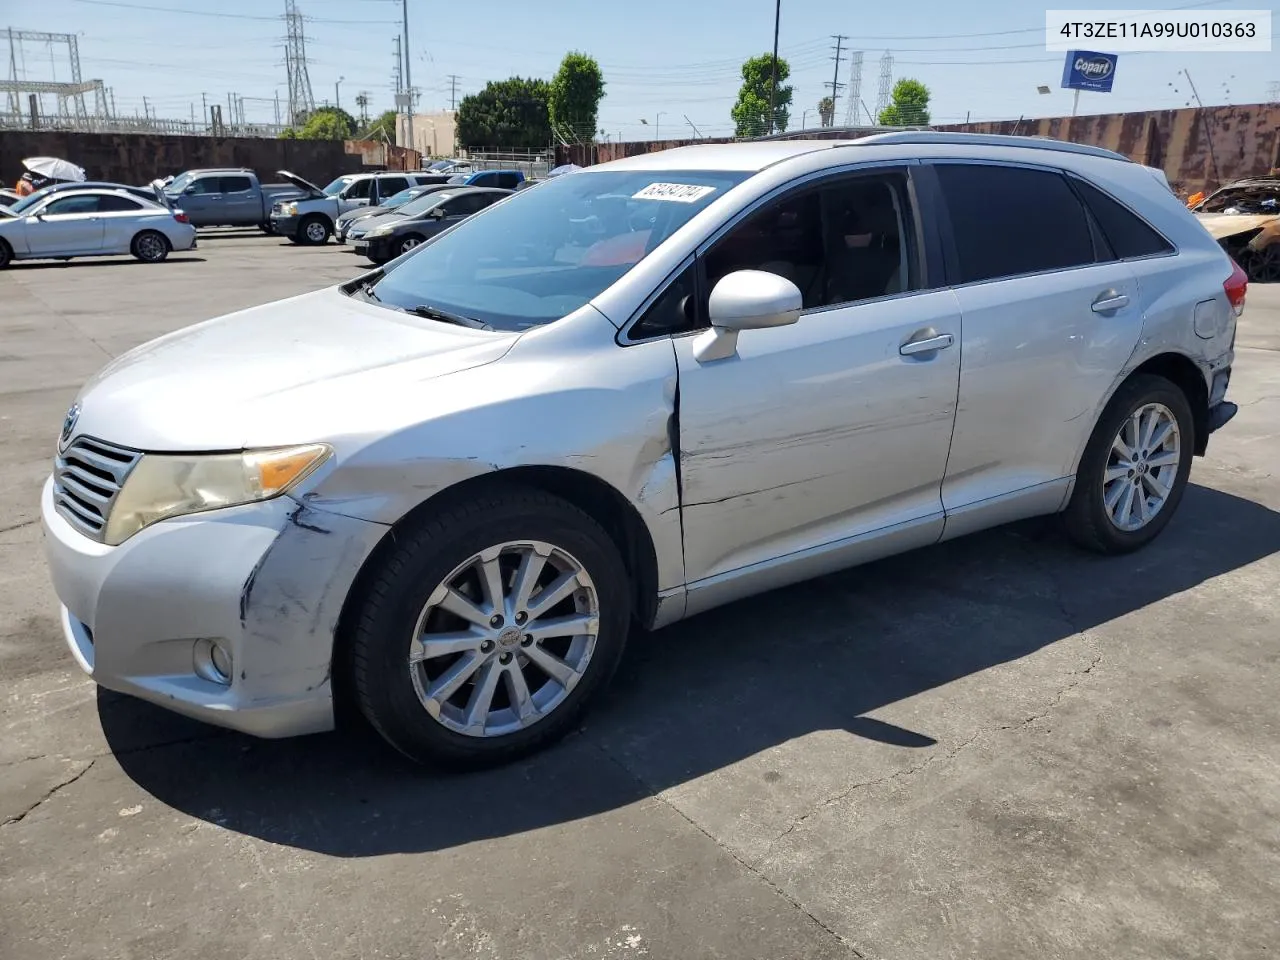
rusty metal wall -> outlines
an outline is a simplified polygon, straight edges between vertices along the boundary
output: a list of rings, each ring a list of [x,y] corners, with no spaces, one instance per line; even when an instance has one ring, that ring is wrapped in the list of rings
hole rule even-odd
[[[1185,195],[1242,177],[1264,174],[1280,165],[1280,104],[1259,104],[1202,108],[950,125],[933,128],[946,131],[1045,136],[1109,148],[1142,163],[1162,168],[1175,190]],[[732,137],[576,145],[557,149],[557,162],[585,165],[684,145],[733,142]],[[771,139],[847,139],[876,132],[868,128],[831,128],[783,135]]]

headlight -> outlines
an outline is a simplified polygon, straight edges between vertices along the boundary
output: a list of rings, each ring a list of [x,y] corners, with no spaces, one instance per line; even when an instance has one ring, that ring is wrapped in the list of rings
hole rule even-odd
[[[282,212],[285,216],[296,216],[298,208],[296,202],[290,202],[283,205]]]
[[[211,455],[163,455],[145,454],[130,473],[111,510],[104,533],[107,545],[119,544],[148,525],[167,518],[269,499],[285,492],[321,465],[333,452],[328,444],[311,444],[302,446]]]
[[[365,236],[370,237],[374,237],[390,235],[393,231],[392,225],[385,225],[368,232]]]

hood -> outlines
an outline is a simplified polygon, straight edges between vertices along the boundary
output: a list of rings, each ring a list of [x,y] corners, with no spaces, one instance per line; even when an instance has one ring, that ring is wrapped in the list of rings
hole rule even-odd
[[[366,233],[384,225],[400,223],[405,220],[404,216],[395,211],[383,211],[379,212],[372,212],[369,217],[360,220],[360,231]]]
[[[376,430],[389,410],[403,415],[423,393],[425,382],[498,360],[520,336],[479,331],[423,319],[346,296],[336,287],[197,324],[147,343],[123,355],[101,370],[80,392],[80,432],[148,451],[225,450],[336,439],[340,435]]]
[[[340,223],[347,223],[371,217],[378,217],[392,212],[380,207],[358,207],[338,215],[337,221]]]
[[[326,196],[321,188],[299,176],[287,170],[279,170],[276,175],[302,190],[307,196],[320,197]]]
[[[1215,240],[1219,240],[1260,228],[1272,223],[1280,222],[1280,215],[1272,214],[1255,215],[1251,214],[1203,213],[1195,216]]]

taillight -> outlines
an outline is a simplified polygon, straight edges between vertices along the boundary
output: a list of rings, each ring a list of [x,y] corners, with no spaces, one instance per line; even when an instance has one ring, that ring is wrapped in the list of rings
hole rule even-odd
[[[1223,283],[1224,290],[1236,317],[1241,316],[1244,310],[1248,284],[1247,273],[1232,259],[1233,271],[1228,279]]]
[[[189,223],[189,217],[181,210],[173,212],[173,216],[176,221],[180,223]]]

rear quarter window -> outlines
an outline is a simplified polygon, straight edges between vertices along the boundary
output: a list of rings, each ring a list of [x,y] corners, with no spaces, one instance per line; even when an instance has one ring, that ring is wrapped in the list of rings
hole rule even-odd
[[[1092,184],[1074,177],[1073,183],[1098,224],[1105,238],[1118,258],[1126,259],[1174,253],[1174,247],[1170,242],[1138,216],[1116,200]]]
[[[979,282],[1088,265],[1095,262],[1093,239],[1084,208],[1064,176],[1054,171],[990,164],[940,163],[935,166],[951,223],[955,243],[958,275],[951,280],[958,283]]]

